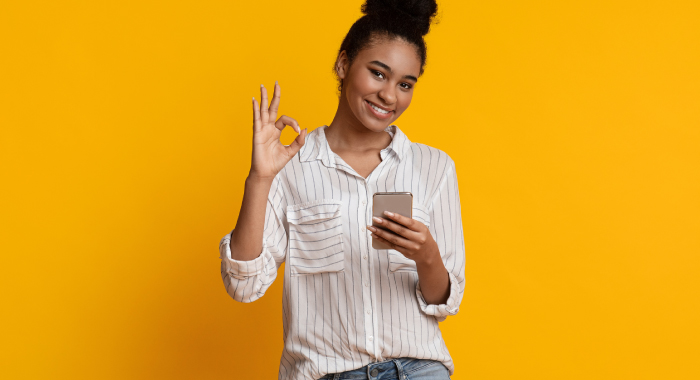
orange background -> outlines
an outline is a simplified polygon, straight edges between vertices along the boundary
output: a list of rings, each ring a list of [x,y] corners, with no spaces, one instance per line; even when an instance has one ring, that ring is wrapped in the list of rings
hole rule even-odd
[[[332,68],[340,42],[359,14],[362,1],[173,1],[46,2],[8,0],[0,8],[0,159],[2,170],[0,249],[0,285],[2,289],[0,377],[7,379],[167,379],[276,378],[282,345],[281,276],[261,300],[244,305],[228,297],[220,277],[218,243],[235,225],[252,152],[251,96],[259,96],[259,85],[282,85],[281,111],[310,129],[330,123],[337,106]],[[697,1],[452,1],[440,1],[441,20],[428,36],[428,63],[410,108],[396,122],[411,140],[443,149],[455,160],[461,192],[467,254],[466,290],[460,313],[440,325],[457,366],[453,379],[700,379],[700,104],[700,6]],[[284,144],[296,136],[290,128],[283,133]]]

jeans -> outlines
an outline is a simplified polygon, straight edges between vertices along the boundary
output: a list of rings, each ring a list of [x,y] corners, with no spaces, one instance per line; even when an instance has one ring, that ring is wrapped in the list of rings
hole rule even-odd
[[[391,359],[381,362],[371,363],[361,368],[336,374],[328,374],[320,379],[345,380],[359,380],[450,380],[449,371],[441,362],[432,360],[409,358],[398,358],[396,359]]]

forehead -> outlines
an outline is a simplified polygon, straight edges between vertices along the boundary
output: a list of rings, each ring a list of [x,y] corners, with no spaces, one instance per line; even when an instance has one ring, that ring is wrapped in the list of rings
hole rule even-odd
[[[420,69],[420,59],[416,47],[412,44],[399,39],[389,39],[385,37],[377,39],[369,46],[361,50],[356,57],[355,61],[365,63],[376,60],[385,63],[396,73],[407,74],[418,76]]]

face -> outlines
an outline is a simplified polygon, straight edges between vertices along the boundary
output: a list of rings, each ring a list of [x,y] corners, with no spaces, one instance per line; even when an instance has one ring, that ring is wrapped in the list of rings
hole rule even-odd
[[[341,95],[341,103],[344,97],[355,118],[367,128],[379,133],[390,125],[407,109],[410,104],[420,69],[420,59],[414,46],[404,41],[397,39],[383,39],[371,46],[360,51],[349,68],[345,51],[341,52],[336,66],[339,76],[343,81],[343,87]]]

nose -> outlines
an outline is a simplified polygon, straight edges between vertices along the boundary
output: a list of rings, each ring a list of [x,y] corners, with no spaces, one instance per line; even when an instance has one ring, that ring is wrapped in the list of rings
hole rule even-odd
[[[391,83],[387,83],[378,93],[378,97],[384,102],[384,105],[389,106],[393,105],[396,101],[396,97],[395,88]]]

